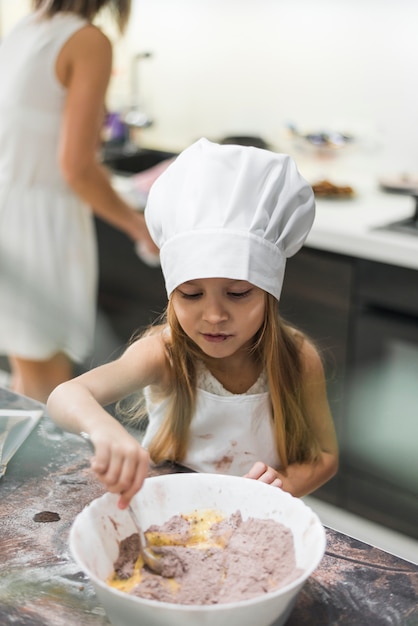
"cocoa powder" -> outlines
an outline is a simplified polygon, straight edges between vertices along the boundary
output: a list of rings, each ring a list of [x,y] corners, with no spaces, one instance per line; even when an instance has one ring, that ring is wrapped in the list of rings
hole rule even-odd
[[[150,527],[147,532],[173,536],[175,545],[166,545],[158,548],[162,559],[166,559],[169,565],[175,558],[181,565],[176,571],[176,577],[169,579],[153,573],[146,567],[142,568],[140,581],[129,593],[141,597],[166,602],[190,605],[201,605],[236,602],[258,596],[288,584],[300,575],[301,571],[296,565],[293,538],[290,529],[274,520],[251,518],[243,521],[240,512],[236,513],[212,526],[210,530],[211,541],[203,547],[198,544],[187,544],[190,533],[190,523],[182,516],[173,516],[165,525]],[[115,564],[115,570],[121,579],[132,575],[138,554],[138,545],[134,534],[121,542],[119,556]]]

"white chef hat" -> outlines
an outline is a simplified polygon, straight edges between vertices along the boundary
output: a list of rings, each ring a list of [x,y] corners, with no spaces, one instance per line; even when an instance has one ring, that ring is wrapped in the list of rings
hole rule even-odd
[[[152,238],[160,250],[160,258],[168,296],[181,284],[189,280],[220,277],[248,281],[279,299],[283,282],[286,259],[301,249],[314,221],[315,206],[313,190],[299,173],[293,159],[287,155],[247,146],[215,144],[203,138],[183,151],[155,182],[150,191],[145,212],[145,219]]]

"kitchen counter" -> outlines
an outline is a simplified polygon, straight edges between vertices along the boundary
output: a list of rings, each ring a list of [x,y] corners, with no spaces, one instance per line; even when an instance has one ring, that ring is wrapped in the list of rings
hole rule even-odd
[[[352,199],[326,199],[318,198],[316,202],[317,207],[314,225],[306,241],[306,246],[318,249],[418,270],[418,230],[416,235],[392,232],[378,229],[390,223],[411,217],[414,212],[414,201],[413,197],[390,193],[367,187]]]
[[[77,437],[59,430],[45,413],[38,425],[12,459],[0,486],[0,625],[5,626],[105,626],[109,623],[90,583],[74,562],[68,550],[68,533],[75,516],[93,499],[102,495],[103,489],[89,471],[89,448]],[[327,529],[327,551],[320,565],[304,586],[286,626],[355,626],[418,625],[418,567],[412,564],[334,530]],[[20,409],[46,408],[38,403],[0,387],[0,408]],[[178,466],[168,464],[150,471],[150,475],[183,471]],[[34,521],[40,517],[56,521]]]

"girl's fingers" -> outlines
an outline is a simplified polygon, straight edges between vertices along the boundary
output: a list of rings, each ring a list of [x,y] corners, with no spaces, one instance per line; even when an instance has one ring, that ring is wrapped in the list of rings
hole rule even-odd
[[[268,466],[266,466],[266,469],[264,473],[260,476],[258,480],[265,483],[270,484],[276,479],[277,479],[277,472]]]
[[[264,463],[260,461],[257,461],[245,476],[245,477],[257,480],[264,474],[268,466]]]
[[[145,479],[148,473],[148,462],[146,463],[142,463],[138,466],[134,481],[132,483],[129,489],[121,493],[118,503],[119,508],[124,509],[129,505],[131,499],[139,490],[142,486]]]
[[[117,492],[118,485],[120,480],[121,473],[124,461],[124,457],[121,451],[116,448],[111,450],[107,466],[105,470],[101,472],[100,478],[104,481],[109,491]],[[102,467],[101,463],[99,467]]]
[[[118,506],[125,509],[128,505],[131,499],[139,490],[142,486],[145,479],[148,473],[149,465],[149,456],[147,451],[141,448],[138,455],[135,459],[126,459],[121,475],[119,484],[120,486],[119,493],[121,493],[121,497],[118,502]]]
[[[250,470],[245,477],[254,479],[276,487],[282,487],[282,481],[278,476],[277,471],[262,462],[258,461],[253,466]]]
[[[133,496],[141,487],[148,473],[149,465],[149,454],[138,442],[133,439],[129,442],[125,442],[123,446],[119,445],[101,445],[96,447],[96,454],[91,463],[92,468],[95,472],[99,479],[109,492],[121,494],[119,505],[122,508],[126,508]]]

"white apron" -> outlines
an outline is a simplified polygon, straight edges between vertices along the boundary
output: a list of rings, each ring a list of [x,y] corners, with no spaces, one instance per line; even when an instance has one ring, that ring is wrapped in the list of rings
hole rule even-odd
[[[188,452],[181,464],[200,472],[236,475],[240,476],[248,472],[256,461],[261,461],[275,468],[280,468],[280,462],[274,441],[271,418],[270,396],[269,392],[254,394],[245,394],[222,396],[198,388],[196,410],[191,422]],[[149,418],[149,424],[142,443],[147,448],[161,425],[167,409],[168,399],[159,404],[151,403],[149,389],[145,389],[144,394],[146,399]]]

